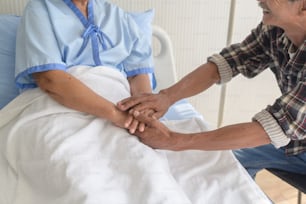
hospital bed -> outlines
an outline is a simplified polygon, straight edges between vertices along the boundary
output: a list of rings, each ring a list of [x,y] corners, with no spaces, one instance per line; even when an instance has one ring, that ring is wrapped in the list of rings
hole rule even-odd
[[[138,166],[142,169],[129,169],[123,165],[119,166],[118,163],[109,163],[105,166],[99,166],[100,158],[95,158],[93,163],[87,164],[86,156],[91,155],[88,146],[77,145],[87,154],[83,157],[77,157],[67,154],[54,156],[41,165],[40,161],[35,160],[17,160],[23,156],[18,154],[27,154],[33,150],[37,142],[48,142],[46,141],[37,141],[24,138],[28,133],[23,133],[13,138],[6,135],[0,135],[0,204],[21,204],[52,203],[56,204],[65,203],[77,204],[94,203],[117,204],[121,203],[132,204],[229,204],[260,204],[271,203],[234,157],[231,151],[191,151],[177,152],[153,150],[141,144],[134,138],[133,143],[141,145],[145,152],[138,152],[141,159],[145,154],[150,154],[151,158],[143,165]],[[154,57],[157,86],[155,92],[177,81],[173,52],[170,38],[164,30],[157,26],[153,26],[153,36],[159,48]],[[193,107],[187,100],[181,100],[172,106],[161,120],[170,128],[182,132],[193,132],[210,130],[205,120]],[[9,21],[8,27],[0,29],[13,36],[16,29],[10,19],[18,17],[3,15],[4,14],[15,14],[19,15],[26,1],[1,0],[0,27],[4,23],[3,18]],[[14,106],[22,96],[15,97],[13,92],[7,99],[8,104],[0,110],[0,130],[11,115],[18,111]],[[11,59],[7,59],[0,63],[1,71],[0,81],[6,81],[12,74],[7,76],[6,72],[12,72],[6,68]],[[61,148],[69,148],[75,145],[73,140],[68,140],[53,148],[57,150]],[[0,54],[13,58],[15,53],[10,52],[8,48],[2,46]],[[5,39],[1,39],[2,45],[13,44],[15,42]],[[98,185],[106,181],[110,187],[106,188]],[[87,171],[87,167],[95,170],[97,164],[99,171]],[[114,146],[110,151],[116,152],[115,147],[120,151],[121,147]],[[129,186],[128,183],[133,183],[132,188],[122,188],[122,186]],[[37,154],[44,154],[44,150],[35,150]],[[63,160],[70,165],[63,167]],[[142,183],[149,183],[144,189]],[[110,174],[107,178],[101,174]],[[8,82],[6,88],[13,84]],[[93,149],[96,144],[90,144]],[[155,160],[159,165],[154,166]],[[79,162],[79,166],[72,165]],[[47,174],[51,178],[44,178]],[[3,98],[4,89],[1,89]],[[154,189],[161,189],[160,192]],[[84,164],[84,169],[80,168]],[[138,175],[135,170],[139,171]]]

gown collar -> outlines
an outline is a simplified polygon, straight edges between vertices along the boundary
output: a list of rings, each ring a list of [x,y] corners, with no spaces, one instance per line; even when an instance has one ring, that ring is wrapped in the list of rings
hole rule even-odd
[[[88,13],[88,17],[86,18],[75,4],[70,0],[63,0],[66,4],[75,14],[79,19],[86,29],[90,24],[94,24],[94,16],[93,1],[91,0],[88,1],[87,10]]]

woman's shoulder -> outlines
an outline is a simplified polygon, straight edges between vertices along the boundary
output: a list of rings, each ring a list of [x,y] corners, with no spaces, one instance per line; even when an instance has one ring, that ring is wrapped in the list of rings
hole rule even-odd
[[[47,0],[29,0],[23,12],[23,16],[34,16],[47,15],[48,11],[47,12],[45,1]]]
[[[45,1],[47,0],[30,0],[29,2],[28,0],[27,7],[32,6],[44,6],[45,5]]]

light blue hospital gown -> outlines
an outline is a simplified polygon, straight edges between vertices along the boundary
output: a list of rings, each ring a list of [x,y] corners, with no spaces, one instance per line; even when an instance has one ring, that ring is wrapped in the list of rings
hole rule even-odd
[[[153,59],[150,39],[145,36],[130,14],[103,0],[89,0],[88,9],[88,18],[86,18],[74,4],[69,0],[32,0],[27,6],[25,10],[19,27],[17,36],[16,59],[16,84],[21,89],[37,87],[31,75],[32,73],[50,70],[66,70],[70,67],[77,65],[97,66],[101,65],[113,67],[118,69],[128,77],[145,73],[153,73]]]

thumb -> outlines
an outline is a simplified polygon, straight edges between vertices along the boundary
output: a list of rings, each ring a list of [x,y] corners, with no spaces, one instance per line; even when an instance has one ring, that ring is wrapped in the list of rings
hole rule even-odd
[[[154,112],[156,113],[152,114],[152,118],[157,119],[162,117],[163,116],[162,112]]]

